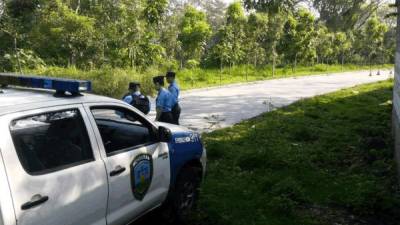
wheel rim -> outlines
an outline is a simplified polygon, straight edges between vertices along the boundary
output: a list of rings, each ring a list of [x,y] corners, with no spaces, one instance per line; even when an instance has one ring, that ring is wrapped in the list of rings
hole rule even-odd
[[[185,182],[187,183],[184,183],[182,191],[180,194],[180,209],[181,213],[185,215],[189,213],[193,206],[195,201],[196,192],[196,188],[194,183],[190,182]]]

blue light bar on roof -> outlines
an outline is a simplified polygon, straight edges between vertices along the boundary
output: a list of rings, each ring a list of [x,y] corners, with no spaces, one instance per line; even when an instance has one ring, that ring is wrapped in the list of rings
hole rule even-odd
[[[91,83],[90,81],[77,80],[58,78],[45,77],[26,75],[20,75],[8,73],[0,73],[0,85],[4,86],[10,85],[24,87],[46,89],[55,90],[58,92],[63,93],[68,92],[72,94],[78,94],[81,92],[88,92],[92,90]]]

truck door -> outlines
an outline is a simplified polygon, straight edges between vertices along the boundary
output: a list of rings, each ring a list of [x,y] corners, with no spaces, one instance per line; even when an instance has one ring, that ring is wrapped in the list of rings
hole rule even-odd
[[[9,132],[2,132],[0,140],[5,148],[1,149],[13,199],[14,207],[18,225],[106,225],[106,215],[108,187],[105,166],[100,156],[96,141],[92,129],[86,129],[91,126],[82,105],[70,105],[66,107],[58,107],[41,109],[4,116],[0,121],[0,130]]]
[[[168,147],[166,143],[161,143],[158,141],[157,130],[154,125],[141,114],[128,107],[129,106],[119,105],[88,105],[85,110],[93,115],[92,122],[95,132],[103,149],[103,155],[107,170],[109,183],[109,196],[107,216],[107,222],[111,225],[118,225],[128,223],[147,211],[159,205],[165,200],[169,189],[170,179],[170,173]]]

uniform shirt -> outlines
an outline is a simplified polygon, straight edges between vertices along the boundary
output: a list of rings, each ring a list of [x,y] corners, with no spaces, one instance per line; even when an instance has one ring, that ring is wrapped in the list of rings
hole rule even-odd
[[[163,112],[171,112],[172,108],[172,106],[174,103],[174,99],[171,93],[164,88],[161,88],[158,93],[156,100],[156,108],[160,108],[162,111]]]
[[[169,85],[168,89],[172,96],[174,97],[175,103],[178,103],[179,101],[179,97],[180,89],[176,82],[175,81]]]
[[[138,91],[135,92],[131,94],[127,94],[123,99],[123,101],[129,104],[131,104],[133,100],[133,99],[132,95],[136,96],[140,96],[142,94]]]

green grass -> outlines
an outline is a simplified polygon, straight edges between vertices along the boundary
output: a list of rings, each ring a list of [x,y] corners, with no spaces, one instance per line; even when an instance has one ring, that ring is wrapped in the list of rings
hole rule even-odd
[[[230,128],[220,130],[204,135],[209,157],[208,174],[202,189],[199,214],[196,219],[198,224],[228,225],[277,225],[354,224],[360,219],[369,224],[397,224],[400,219],[400,194],[396,180],[396,170],[393,154],[391,135],[391,112],[392,80],[373,84],[364,85],[301,101],[289,106],[241,123]]]
[[[313,74],[319,74],[359,70],[368,70],[370,66],[344,65],[343,70],[340,65],[316,65],[312,67],[300,67],[294,72],[289,68],[277,68],[275,77],[272,77],[271,67],[259,68],[240,66],[233,67],[232,69],[226,68],[221,71],[218,69],[193,69],[189,70],[185,69],[178,72],[178,80],[179,84],[183,90],[208,87],[229,84],[279,78],[293,76],[301,76]],[[74,68],[46,67],[33,70],[23,70],[24,73],[38,74],[46,76],[61,77],[79,79],[85,79],[93,81],[94,93],[114,97],[120,99],[127,90],[128,82],[133,81],[138,81],[142,82],[142,87],[144,94],[154,95],[154,91],[152,83],[152,77],[156,75],[165,74],[166,71],[161,71],[155,68],[151,68],[143,72],[139,72],[134,70],[128,69],[108,68],[96,69],[88,71],[84,71]],[[393,68],[393,65],[382,65],[380,66],[373,66],[373,68],[387,68],[385,69]]]
[[[272,67],[268,66],[263,68],[255,68],[252,66],[247,67],[245,66],[237,66],[230,69],[225,67],[222,71],[218,69],[191,69],[189,70],[185,69],[179,72],[178,74],[181,87],[185,90],[189,89],[216,86],[236,83],[247,82],[279,78],[309,75],[350,71],[361,70],[369,70],[370,66],[365,66],[348,64],[343,66],[339,65],[325,65],[319,64],[311,67],[300,66],[294,71],[290,68],[277,68],[274,76],[272,76]],[[373,69],[392,69],[394,65],[386,64],[379,66],[372,66]]]

